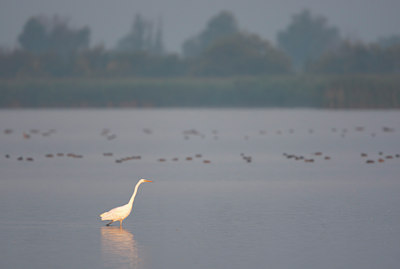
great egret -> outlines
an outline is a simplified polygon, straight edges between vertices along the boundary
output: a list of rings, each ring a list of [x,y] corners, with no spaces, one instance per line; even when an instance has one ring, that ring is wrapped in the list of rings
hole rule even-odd
[[[122,227],[122,222],[131,212],[134,200],[140,185],[145,182],[152,182],[152,181],[144,179],[140,179],[138,183],[136,185],[133,193],[128,203],[122,206],[121,206],[114,208],[107,212],[102,213],[100,216],[102,221],[105,220],[109,220],[112,222],[107,223],[107,226],[116,221],[120,221],[120,227]]]

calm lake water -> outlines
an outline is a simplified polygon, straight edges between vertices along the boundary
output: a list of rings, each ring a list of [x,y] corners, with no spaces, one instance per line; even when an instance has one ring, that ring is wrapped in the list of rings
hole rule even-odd
[[[197,110],[193,109],[145,110],[0,110],[0,152],[0,226],[0,268],[171,268],[175,269],[198,268],[350,268],[355,269],[400,268],[400,144],[400,111],[248,110]],[[143,183],[135,200],[133,213],[123,222],[123,230],[117,225],[106,228],[99,218],[99,214],[128,201],[139,178],[151,179],[155,183]]]

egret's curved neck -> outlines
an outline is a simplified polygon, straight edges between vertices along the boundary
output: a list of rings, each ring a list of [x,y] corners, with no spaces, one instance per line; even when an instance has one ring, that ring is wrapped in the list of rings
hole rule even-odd
[[[131,207],[133,203],[139,187],[142,182],[139,181],[136,185],[133,193],[130,199],[128,204],[129,204]]]

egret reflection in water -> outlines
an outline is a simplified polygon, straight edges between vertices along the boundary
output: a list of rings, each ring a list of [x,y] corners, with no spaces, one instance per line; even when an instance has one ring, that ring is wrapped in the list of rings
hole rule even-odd
[[[137,244],[134,239],[134,235],[129,231],[119,227],[102,227],[101,230],[102,254],[105,264],[111,267],[116,268],[141,268],[142,262],[139,257]]]

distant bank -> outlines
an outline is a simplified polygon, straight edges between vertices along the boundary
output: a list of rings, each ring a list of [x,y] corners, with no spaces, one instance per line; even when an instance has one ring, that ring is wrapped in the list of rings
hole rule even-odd
[[[288,75],[282,76],[207,78],[115,78],[110,79],[102,78],[80,79],[24,79],[0,80],[0,108],[64,108],[91,107],[95,108],[110,107],[243,107],[293,107],[363,109],[396,109],[400,108],[400,74],[398,75],[371,75],[311,76],[307,75],[301,76]]]

